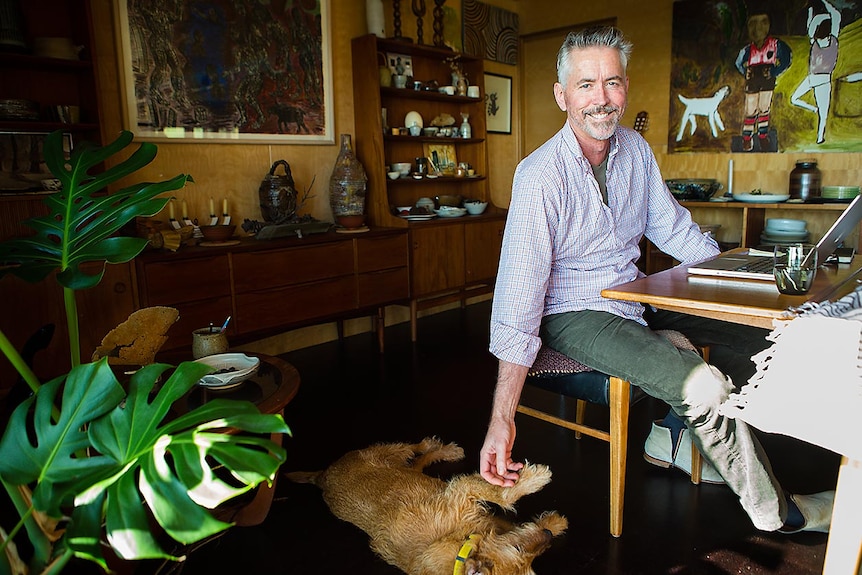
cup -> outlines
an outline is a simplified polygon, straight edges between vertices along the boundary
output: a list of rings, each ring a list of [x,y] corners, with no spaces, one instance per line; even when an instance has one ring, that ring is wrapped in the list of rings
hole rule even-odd
[[[229,346],[226,334],[217,327],[208,327],[194,330],[192,333],[193,338],[192,345],[192,353],[193,359],[198,359],[206,356],[228,352]]]
[[[411,136],[419,136],[422,128],[417,124],[413,124],[413,125],[409,127],[409,132]]]
[[[816,245],[811,244],[793,244],[789,245],[776,245],[774,249],[774,263],[773,272],[778,290],[781,294],[796,295],[802,295],[808,293],[815,278],[818,266]]]
[[[479,86],[475,85],[472,85],[467,87],[467,96],[471,98],[478,98],[480,97],[480,93]]]
[[[402,74],[396,74],[392,75],[392,79],[393,85],[397,88],[405,88],[407,83],[407,76]]]

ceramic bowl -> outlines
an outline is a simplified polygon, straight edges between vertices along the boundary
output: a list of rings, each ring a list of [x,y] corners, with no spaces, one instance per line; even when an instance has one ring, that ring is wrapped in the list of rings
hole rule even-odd
[[[717,191],[724,186],[715,179],[666,179],[666,184],[671,192],[677,200],[683,200],[706,201]]]
[[[400,173],[404,177],[408,176],[412,168],[412,164],[408,162],[399,162],[391,164],[392,171],[396,171]]]
[[[390,180],[394,180],[399,178],[401,176],[401,172],[396,170],[397,171],[390,171],[386,174]]]
[[[807,221],[803,220],[782,218],[767,218],[766,223],[766,228],[768,231],[789,232],[806,232]]]
[[[422,129],[422,135],[428,137],[432,137],[436,135],[438,131],[438,127],[426,127]]]
[[[487,207],[488,203],[479,201],[469,201],[464,203],[464,207],[467,211],[468,214],[474,215],[478,215],[484,212]]]
[[[230,386],[238,384],[253,376],[258,370],[260,362],[259,358],[246,355],[242,353],[225,353],[207,356],[194,361],[197,363],[201,363],[211,368],[213,373],[203,376],[197,383],[202,386],[216,388]]]
[[[229,225],[214,225],[200,226],[200,230],[205,240],[215,242],[227,241],[233,236],[236,226],[236,225],[231,224]]]

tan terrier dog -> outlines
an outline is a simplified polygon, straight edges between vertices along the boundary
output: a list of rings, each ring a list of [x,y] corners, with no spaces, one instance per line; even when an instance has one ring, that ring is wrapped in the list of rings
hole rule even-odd
[[[287,477],[295,482],[315,484],[322,489],[324,499],[334,515],[359,527],[369,535],[372,549],[389,563],[412,575],[532,575],[531,562],[549,547],[553,536],[561,534],[567,527],[567,519],[555,512],[545,512],[531,522],[518,525],[493,515],[487,503],[494,503],[511,512],[522,496],[538,491],[551,480],[551,472],[547,466],[528,464],[521,470],[519,480],[513,488],[490,485],[477,473],[455,477],[447,482],[421,473],[425,467],[439,461],[458,461],[464,458],[463,449],[454,443],[446,444],[435,438],[427,438],[417,444],[396,443],[378,445],[348,453],[323,471],[286,473]]]

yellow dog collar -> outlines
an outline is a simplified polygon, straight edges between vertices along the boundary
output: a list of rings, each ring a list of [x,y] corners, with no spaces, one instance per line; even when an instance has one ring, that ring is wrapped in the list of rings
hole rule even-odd
[[[455,560],[453,575],[464,575],[465,571],[465,564],[467,559],[473,550],[475,541],[479,539],[477,534],[471,534],[461,547]]]

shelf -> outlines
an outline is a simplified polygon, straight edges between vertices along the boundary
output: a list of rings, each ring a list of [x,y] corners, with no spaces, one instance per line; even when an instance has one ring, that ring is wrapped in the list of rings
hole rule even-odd
[[[93,68],[92,62],[88,60],[76,60],[35,56],[27,54],[4,52],[0,52],[0,67],[9,68],[19,68],[31,70],[35,69],[42,70],[83,71],[90,72]]]
[[[72,133],[79,132],[91,132],[98,131],[100,125],[93,123],[80,123],[72,124],[57,122],[41,121],[37,120],[31,121],[24,121],[0,120],[0,132],[28,133],[47,134],[54,131],[59,130]]]
[[[431,90],[417,90],[409,88],[380,87],[381,95],[385,97],[392,97],[402,99],[410,99],[463,104],[481,103],[483,98],[472,98],[467,96],[449,95]]]
[[[459,144],[482,143],[486,140],[483,138],[462,138],[431,136],[420,136],[384,135],[384,142],[401,143],[412,143],[419,142],[426,143],[449,144]]]

